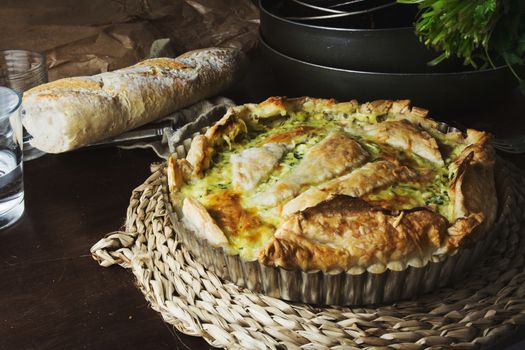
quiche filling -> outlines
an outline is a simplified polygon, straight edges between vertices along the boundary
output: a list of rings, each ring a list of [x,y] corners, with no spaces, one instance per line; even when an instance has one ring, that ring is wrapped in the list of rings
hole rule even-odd
[[[331,100],[272,98],[260,104],[237,107],[222,119],[199,140],[194,139],[186,160],[170,160],[170,183],[171,197],[176,207],[182,208],[190,197],[205,209],[197,212],[188,208],[184,214],[193,231],[209,231],[221,236],[223,249],[248,261],[258,259],[265,264],[291,268],[331,270],[335,269],[368,268],[378,264],[396,269],[394,262],[404,263],[416,260],[430,260],[433,255],[457,248],[460,238],[448,239],[460,220],[462,225],[469,225],[463,235],[467,236],[487,222],[495,209],[482,207],[459,210],[460,176],[464,177],[465,167],[474,162],[477,155],[487,152],[485,143],[477,151],[467,136],[456,133],[443,134],[432,120],[418,114],[421,110],[409,109],[404,101],[382,101],[360,106],[353,101],[339,104]],[[489,189],[494,186],[490,169],[487,173]],[[210,240],[206,232],[195,232]],[[478,139],[485,135],[475,134]]]

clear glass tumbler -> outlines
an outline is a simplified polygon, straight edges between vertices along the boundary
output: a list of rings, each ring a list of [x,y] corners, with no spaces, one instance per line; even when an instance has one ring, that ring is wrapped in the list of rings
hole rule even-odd
[[[0,86],[5,86],[10,88],[21,94],[34,87],[48,82],[46,59],[44,54],[27,50],[0,50]],[[25,144],[24,151],[24,157],[25,161],[37,158],[45,153],[29,145],[30,135],[26,133],[24,135]]]
[[[46,83],[48,80],[45,54],[26,50],[0,50],[0,86],[6,86],[16,91],[21,94],[26,91],[38,85]]]
[[[20,117],[20,110],[21,98],[20,94],[6,87],[0,87],[0,229],[4,228],[16,222],[22,215],[24,211],[23,163],[23,129]]]

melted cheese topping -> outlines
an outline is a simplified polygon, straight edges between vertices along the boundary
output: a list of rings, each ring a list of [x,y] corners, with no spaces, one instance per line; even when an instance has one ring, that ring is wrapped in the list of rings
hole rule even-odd
[[[362,116],[355,114],[350,117],[332,117],[318,113],[308,113],[301,111],[287,116],[274,118],[258,122],[257,129],[251,128],[248,133],[240,135],[215,151],[209,168],[205,172],[202,178],[193,178],[180,189],[184,197],[190,196],[201,202],[224,232],[232,249],[247,261],[256,259],[260,249],[270,240],[276,230],[285,220],[282,211],[283,206],[300,193],[338,177],[347,175],[367,163],[381,160],[388,161],[400,167],[406,166],[417,175],[404,182],[389,183],[361,196],[366,202],[389,209],[409,209],[419,207],[427,207],[449,219],[451,214],[451,207],[449,191],[449,166],[454,158],[461,150],[461,145],[450,140],[435,130],[430,136],[437,144],[445,165],[437,164],[436,160],[418,155],[409,148],[397,147],[395,143],[389,143],[375,137],[373,133],[362,132],[363,128],[381,122],[373,116]],[[305,178],[315,171],[315,161],[308,167],[298,166],[311,149],[333,133],[337,133],[359,144],[363,151],[367,153],[365,162],[356,163],[356,167],[345,167],[342,173],[331,173],[321,178],[320,182],[292,184],[285,184],[294,187],[292,197],[284,196],[274,205],[261,207],[256,199],[282,183],[287,179],[301,178],[298,169],[304,172]],[[267,143],[286,143],[286,149],[273,168],[265,170],[265,176],[261,176],[257,183],[248,190],[232,185],[232,155],[239,155],[245,149],[261,147]],[[409,144],[411,135],[403,135]],[[288,188],[283,185],[282,190]]]

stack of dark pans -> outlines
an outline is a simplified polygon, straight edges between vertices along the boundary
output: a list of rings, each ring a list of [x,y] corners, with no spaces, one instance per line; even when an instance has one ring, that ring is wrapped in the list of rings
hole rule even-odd
[[[355,0],[351,11],[359,13],[349,16],[327,13],[303,4],[307,4],[327,8],[331,0],[286,0],[282,1],[268,0],[259,0],[261,17],[260,34],[261,46],[267,60],[289,96],[303,95],[328,98],[333,97],[340,100],[357,99],[362,101],[376,99],[411,99],[415,104],[439,110],[468,109],[489,103],[499,97],[510,93],[516,87],[517,82],[506,66],[479,70],[464,66],[458,61],[446,60],[435,67],[427,64],[439,55],[424,46],[415,35],[412,24],[417,13],[417,7],[397,4],[371,12],[366,9],[387,5],[389,0]],[[364,13],[360,13],[359,5],[363,6]]]

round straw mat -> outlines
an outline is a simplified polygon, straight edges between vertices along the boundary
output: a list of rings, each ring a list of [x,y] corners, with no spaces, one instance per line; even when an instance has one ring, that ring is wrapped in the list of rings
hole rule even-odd
[[[154,310],[158,311],[166,322],[185,334],[202,337],[213,346],[231,349],[447,349],[477,349],[492,345],[525,325],[525,231],[522,227],[525,215],[525,177],[512,165],[500,163],[504,177],[515,190],[510,204],[502,209],[509,212],[509,226],[499,228],[498,240],[485,260],[473,269],[464,280],[457,284],[420,297],[416,300],[365,308],[337,307],[321,307],[287,302],[251,292],[219,278],[196,261],[178,241],[167,215],[164,188],[164,164],[152,164],[152,175],[132,192],[124,231],[110,233],[91,248],[92,257],[105,267],[117,264],[132,270],[137,284]]]

